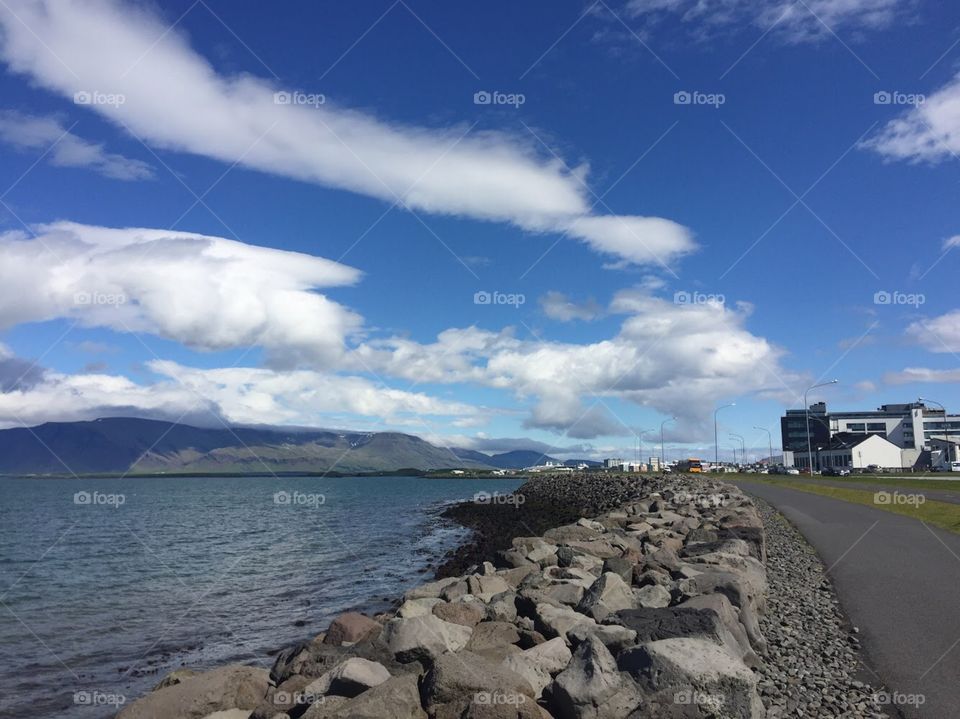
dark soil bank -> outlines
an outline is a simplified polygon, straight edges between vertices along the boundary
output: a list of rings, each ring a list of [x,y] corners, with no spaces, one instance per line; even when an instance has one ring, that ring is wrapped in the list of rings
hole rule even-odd
[[[513,494],[479,498],[451,506],[441,515],[473,530],[473,536],[464,544],[446,555],[436,572],[437,579],[462,575],[469,567],[492,559],[497,551],[509,549],[514,538],[525,536],[540,536],[548,529],[572,523],[582,517],[592,517],[614,509],[643,494],[643,487],[650,481],[637,477],[611,477],[602,483],[583,481],[582,477],[563,475],[549,475],[532,479],[521,486]]]

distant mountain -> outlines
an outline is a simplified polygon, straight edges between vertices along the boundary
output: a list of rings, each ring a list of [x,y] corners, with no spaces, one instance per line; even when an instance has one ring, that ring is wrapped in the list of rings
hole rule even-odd
[[[447,448],[437,447],[415,436],[399,433],[340,432],[332,430],[287,430],[279,428],[202,428],[162,421],[131,418],[106,418],[93,421],[43,424],[36,427],[0,430],[0,474],[46,474],[140,472],[232,472],[241,473],[315,471],[360,472],[390,471],[399,469],[490,468],[496,466],[485,455],[462,457]]]
[[[463,460],[483,463],[501,469],[521,469],[532,466],[543,464],[548,461],[557,462],[560,461],[534,450],[515,450],[499,454],[489,455],[473,450],[461,448],[451,448],[451,451]]]

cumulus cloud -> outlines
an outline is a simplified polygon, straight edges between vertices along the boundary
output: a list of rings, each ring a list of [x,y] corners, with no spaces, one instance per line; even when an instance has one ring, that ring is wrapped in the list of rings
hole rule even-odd
[[[1,349],[5,354],[0,360],[0,426],[33,425],[48,421],[76,421],[108,416],[135,416],[206,425],[224,423],[243,424],[324,426],[336,418],[386,427],[403,423],[410,418],[441,416],[461,418],[475,416],[479,411],[465,404],[433,398],[425,394],[379,386],[365,378],[302,370],[287,371],[258,368],[197,369],[166,361],[151,361],[145,366],[157,376],[156,382],[140,384],[126,377],[95,372],[76,374],[37,370],[29,382],[2,383],[9,375],[7,369],[18,370],[28,363],[12,357],[8,349]]]
[[[115,229],[62,222],[37,227],[34,238],[21,231],[0,234],[0,327],[70,317],[89,327],[106,327],[118,331],[148,332],[202,350],[218,350],[255,345],[265,347],[275,364],[333,364],[342,354],[346,337],[361,326],[361,317],[315,290],[355,283],[361,274],[355,269],[336,262],[299,253],[254,246],[223,238],[176,231],[136,228]]]
[[[935,369],[919,367],[908,367],[901,371],[889,373],[884,376],[884,381],[889,384],[928,383],[953,383],[960,382],[960,369]]]
[[[106,152],[103,145],[85,140],[72,133],[56,118],[27,115],[13,111],[2,111],[0,115],[0,141],[20,150],[37,150],[45,153],[46,160],[54,166],[88,168],[112,179],[125,180],[140,180],[154,177],[153,168],[147,163],[118,154]]]
[[[718,399],[755,394],[773,394],[801,382],[781,366],[782,350],[746,330],[749,307],[730,308],[719,303],[680,306],[639,289],[618,293],[609,310],[626,316],[616,336],[589,344],[520,340],[511,331],[493,332],[472,328],[445,331],[433,344],[421,344],[393,339],[364,344],[353,354],[367,366],[394,376],[439,383],[469,382],[510,391],[521,401],[533,403],[526,425],[585,439],[603,435],[623,435],[630,432],[609,406],[610,400],[621,399],[679,417],[690,426],[702,426]]]
[[[157,147],[203,155],[228,163],[366,195],[415,210],[512,223],[530,231],[567,231],[596,249],[632,263],[665,263],[693,249],[688,230],[668,220],[648,217],[592,217],[584,180],[588,168],[584,163],[570,171],[557,157],[541,157],[529,141],[498,132],[469,133],[463,126],[440,130],[394,124],[327,102],[277,104],[274,93],[292,90],[249,75],[224,76],[190,48],[184,36],[148,10],[110,0],[13,0],[0,4],[0,25],[4,29],[0,53],[10,69],[69,99],[84,92],[85,106]],[[109,42],[91,42],[91,38],[109,38]]]
[[[880,132],[863,143],[864,147],[871,149],[892,160],[901,160],[935,162],[957,157],[960,152],[960,74],[945,86],[926,98],[923,102],[887,124]]]
[[[603,309],[595,300],[591,299],[579,304],[568,298],[564,293],[557,291],[548,291],[540,300],[540,304],[545,314],[552,319],[563,322],[567,322],[575,320],[588,321],[596,319],[603,314]]]
[[[886,28],[915,4],[914,0],[807,0],[803,3],[792,0],[723,0],[719,2],[706,2],[702,0],[628,0],[625,6],[626,14],[635,17],[643,17],[654,22],[668,15],[677,17],[699,37],[710,36],[722,30],[738,29],[745,25],[752,25],[765,31],[772,28],[773,34],[790,43],[812,42],[845,30],[866,31]]]
[[[955,353],[960,352],[960,310],[953,310],[945,314],[932,318],[919,320],[910,324],[905,333],[909,339],[931,352],[942,353]]]

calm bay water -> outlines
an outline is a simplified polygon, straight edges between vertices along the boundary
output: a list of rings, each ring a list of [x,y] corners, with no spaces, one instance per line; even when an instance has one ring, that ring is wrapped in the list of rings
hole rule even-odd
[[[466,537],[465,530],[437,518],[437,510],[448,502],[471,497],[478,491],[512,492],[519,481],[386,477],[374,478],[158,478],[74,480],[6,479],[0,488],[0,717],[105,717],[115,712],[107,702],[135,699],[172,669],[240,662],[270,667],[269,651],[318,633],[335,614],[348,609],[379,610],[409,587],[430,578],[424,567]]]

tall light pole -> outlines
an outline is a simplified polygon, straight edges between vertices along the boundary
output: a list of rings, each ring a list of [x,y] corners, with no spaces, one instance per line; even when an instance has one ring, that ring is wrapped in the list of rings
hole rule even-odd
[[[830,385],[837,384],[839,380],[835,379],[826,382],[815,384],[807,388],[804,392],[804,401],[806,425],[806,429],[807,449],[808,449],[807,458],[808,465],[811,476],[813,472],[812,450],[809,423],[809,406],[807,398],[808,392],[813,389]]]
[[[731,438],[736,439],[740,442],[741,446],[741,463],[745,463],[745,441],[743,437],[737,434],[732,433],[728,436]]]
[[[768,435],[768,449],[769,447],[768,463],[767,461],[768,467],[772,462],[772,456],[773,458],[772,449],[772,434],[769,429],[757,426],[754,426],[754,429],[765,431]]]
[[[944,432],[946,443],[946,449],[949,458],[949,462],[953,461],[952,452],[950,446],[950,439],[947,416],[947,411],[944,405],[932,399],[920,397],[917,401],[922,403],[927,402],[933,403],[941,408],[944,414]],[[925,430],[923,440],[925,444]],[[949,463],[947,469],[950,469]]]
[[[716,408],[714,412],[715,445],[715,465],[719,467],[719,451],[717,422],[718,422],[717,416],[720,410],[726,408],[735,406],[735,402],[734,402]]]
[[[649,432],[654,430],[651,429],[636,429],[637,437],[637,445],[636,449],[637,453],[637,465],[641,464],[642,450],[642,434]]]
[[[664,439],[664,425],[669,422],[674,421],[678,418],[674,416],[666,419],[660,424],[661,453],[660,459],[662,468],[665,464]]]

